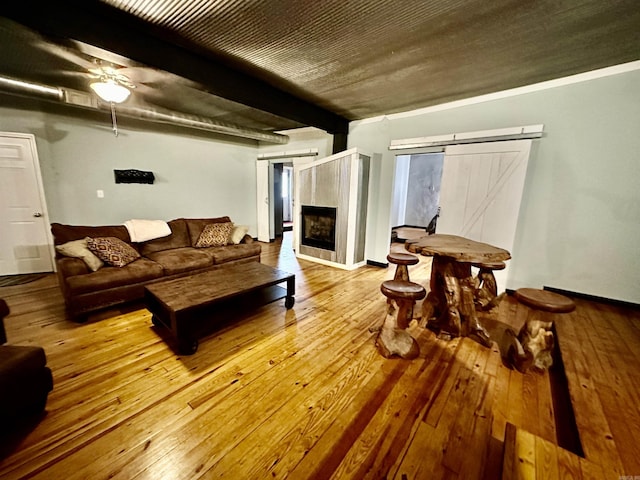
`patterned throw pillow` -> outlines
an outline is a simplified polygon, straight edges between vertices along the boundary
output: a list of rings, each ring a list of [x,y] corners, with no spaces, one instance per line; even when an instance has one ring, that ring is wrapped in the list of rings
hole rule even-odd
[[[123,241],[115,237],[97,237],[95,238],[87,238],[87,247],[97,256],[106,263],[118,267],[122,267],[141,257],[139,253],[132,247]]]
[[[206,225],[199,237],[195,247],[199,248],[203,247],[222,246],[227,245],[233,227],[233,223],[229,222],[223,223],[214,223]]]

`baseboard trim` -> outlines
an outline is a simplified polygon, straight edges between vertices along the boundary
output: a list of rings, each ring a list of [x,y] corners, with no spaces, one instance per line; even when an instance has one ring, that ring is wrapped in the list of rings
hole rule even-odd
[[[599,303],[607,304],[638,310],[640,310],[640,304],[597,296],[572,291],[548,286],[544,285],[542,290],[545,290],[563,295],[582,299]],[[516,291],[512,289],[506,289],[506,293],[509,295],[513,295]]]
[[[367,265],[383,268],[388,268],[389,263],[378,262],[370,260],[367,260]]]
[[[543,289],[549,291],[556,293],[574,297],[595,302],[608,304],[634,309],[640,309],[640,304],[619,300],[596,296],[557,288],[548,286],[544,286]]]

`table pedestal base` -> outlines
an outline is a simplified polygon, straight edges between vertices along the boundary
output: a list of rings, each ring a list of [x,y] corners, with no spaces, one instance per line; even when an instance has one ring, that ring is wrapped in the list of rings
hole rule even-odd
[[[487,331],[481,324],[477,316],[474,300],[475,281],[471,273],[471,263],[456,261],[436,254],[433,259],[429,293],[423,304],[423,317],[427,322],[427,328],[437,332],[440,338],[448,339],[460,336],[475,336],[483,346],[491,347],[491,340]]]

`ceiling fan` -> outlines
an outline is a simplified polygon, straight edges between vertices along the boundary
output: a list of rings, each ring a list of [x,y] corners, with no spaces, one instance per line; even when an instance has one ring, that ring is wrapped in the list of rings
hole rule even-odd
[[[139,88],[148,93],[152,87],[138,81],[134,81],[131,77],[146,78],[153,78],[153,71],[144,67],[133,66],[128,67],[119,65],[115,60],[120,60],[119,56],[78,42],[70,41],[69,47],[50,42],[39,40],[35,45],[52,55],[72,64],[80,68],[71,70],[66,69],[58,70],[59,75],[77,77],[89,80],[89,88],[102,100],[110,106],[114,134],[118,136],[115,106],[127,100],[133,90]],[[127,58],[123,60],[130,62]]]
[[[88,76],[96,80],[90,84],[90,88],[103,100],[110,103],[122,103],[129,97],[131,90],[136,88],[127,75],[120,73],[119,69],[109,66],[103,66],[100,61],[96,61],[96,67],[89,69]]]

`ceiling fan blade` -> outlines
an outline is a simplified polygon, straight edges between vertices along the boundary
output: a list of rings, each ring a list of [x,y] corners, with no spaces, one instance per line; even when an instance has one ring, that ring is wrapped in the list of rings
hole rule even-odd
[[[42,41],[39,41],[34,45],[38,48],[59,58],[76,65],[86,70],[96,67],[96,64],[92,61],[86,58],[80,53],[59,45]]]
[[[127,76],[134,84],[143,84],[162,83],[167,81],[167,73],[148,67],[122,67],[117,70],[118,73]]]
[[[57,72],[55,72],[66,77],[71,77],[87,79],[97,78],[97,75],[87,71],[80,71],[66,70],[62,70]]]

